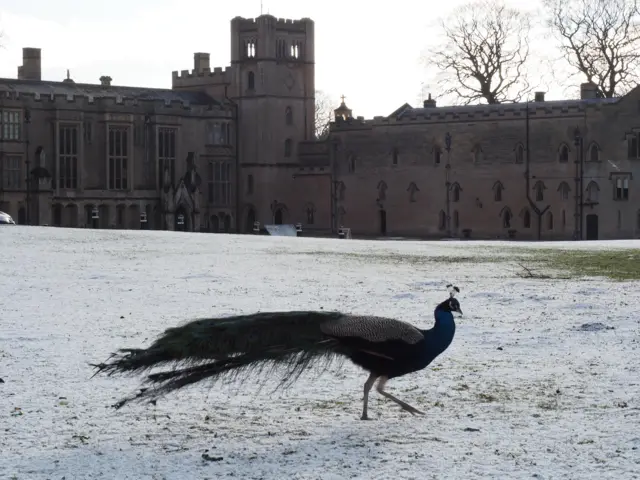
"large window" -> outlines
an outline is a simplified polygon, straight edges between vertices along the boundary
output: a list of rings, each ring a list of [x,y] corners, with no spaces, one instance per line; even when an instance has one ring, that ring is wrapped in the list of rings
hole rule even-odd
[[[78,175],[78,139],[79,127],[72,125],[62,125],[59,129],[58,149],[59,157],[58,186],[64,189],[76,189],[78,185],[77,179]]]
[[[21,136],[21,116],[20,111],[10,110],[0,110],[0,140],[20,140]]]
[[[176,149],[177,129],[173,128],[162,127],[158,129],[158,160],[160,185],[162,186],[164,183],[165,168],[169,170],[169,178],[171,185],[175,184]]]
[[[115,126],[109,126],[108,144],[109,190],[124,190],[128,188],[128,164],[129,142],[129,127],[123,126],[113,127]]]
[[[218,161],[209,163],[209,177],[208,181],[209,185],[209,203],[214,205],[227,206],[231,204],[231,163],[227,161]]]
[[[2,160],[2,185],[4,189],[17,189],[21,188],[22,182],[22,156],[7,155],[5,154]]]

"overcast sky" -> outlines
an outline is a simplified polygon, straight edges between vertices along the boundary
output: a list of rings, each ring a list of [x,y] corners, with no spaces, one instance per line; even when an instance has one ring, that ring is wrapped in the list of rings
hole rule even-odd
[[[111,75],[114,84],[170,88],[172,70],[193,69],[193,53],[197,51],[211,52],[211,66],[228,66],[230,44],[229,35],[230,21],[234,16],[255,17],[260,14],[261,0],[236,0],[228,3],[221,0],[112,0],[105,2],[94,0],[1,0],[0,5],[0,28],[4,33],[0,55],[0,77],[15,78],[22,59],[22,47],[42,47],[43,80],[63,80],[68,69],[76,82],[97,83],[101,75]],[[316,88],[326,92],[337,101],[343,93],[355,116],[387,115],[405,102],[416,105],[422,89],[426,93],[432,90],[433,72],[426,71],[420,60],[426,48],[438,41],[436,19],[445,16],[464,0],[432,1],[400,0],[388,2],[321,0],[263,0],[263,12],[285,18],[312,17],[316,26]],[[521,8],[537,7],[538,1],[512,0],[508,3]],[[551,87],[547,98],[562,98],[564,90]]]

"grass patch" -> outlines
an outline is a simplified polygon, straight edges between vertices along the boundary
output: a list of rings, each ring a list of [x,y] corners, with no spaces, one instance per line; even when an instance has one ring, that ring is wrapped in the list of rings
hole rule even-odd
[[[640,249],[599,250],[595,251],[577,250],[564,250],[546,249],[537,252],[534,258],[528,261],[546,269],[562,273],[574,278],[585,277],[604,277],[616,281],[629,281],[640,280]]]

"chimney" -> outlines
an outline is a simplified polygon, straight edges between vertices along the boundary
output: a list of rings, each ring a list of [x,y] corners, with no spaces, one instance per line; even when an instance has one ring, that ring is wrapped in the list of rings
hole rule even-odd
[[[544,102],[545,100],[545,92],[535,92],[535,102]]]
[[[41,81],[41,49],[37,48],[23,48],[23,65],[18,68],[18,78],[26,80],[34,80]]]
[[[204,70],[210,70],[210,53],[204,53],[198,52],[200,53],[194,53],[194,69],[196,74],[204,73]]]
[[[431,94],[428,94],[428,99],[426,100],[424,100],[423,105],[424,108],[436,108],[436,101],[432,99]]]
[[[109,76],[101,76],[99,80],[100,80],[101,85],[104,86],[108,87],[112,85],[111,84],[112,78]]]
[[[582,100],[587,99],[596,99],[597,97],[598,87],[594,83],[590,82],[580,84],[580,97]]]

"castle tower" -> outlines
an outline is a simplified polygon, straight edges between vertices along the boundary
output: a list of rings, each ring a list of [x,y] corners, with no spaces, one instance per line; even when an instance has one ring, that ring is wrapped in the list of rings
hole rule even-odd
[[[293,189],[293,169],[297,161],[297,146],[300,141],[313,139],[315,114],[314,51],[314,23],[311,19],[291,20],[277,19],[270,15],[263,15],[255,19],[234,18],[231,23],[231,60],[233,77],[229,95],[238,105],[239,153],[240,173],[239,184],[244,230],[248,227],[252,214],[263,224],[276,222],[291,223],[295,219],[287,213],[298,206],[290,204],[295,196],[288,198],[285,192]]]

